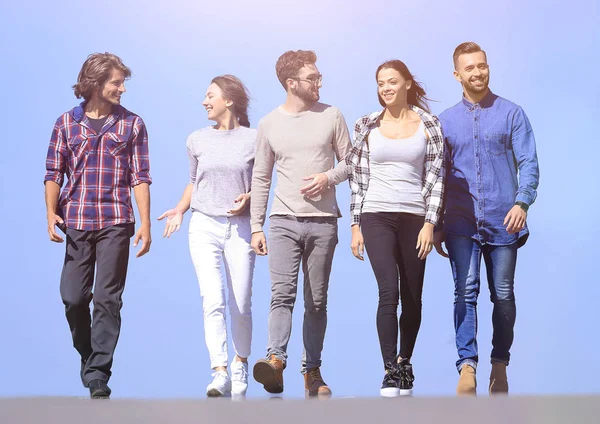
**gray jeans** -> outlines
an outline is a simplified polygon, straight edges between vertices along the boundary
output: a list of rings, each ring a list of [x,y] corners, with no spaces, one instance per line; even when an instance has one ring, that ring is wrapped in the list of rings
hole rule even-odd
[[[268,323],[269,337],[267,358],[274,354],[286,364],[287,356],[286,352],[291,333],[292,315],[297,293],[300,262],[304,276],[304,307],[303,338],[304,348],[301,365],[302,374],[309,368],[320,367],[321,357],[327,322],[327,294],[334,252],[338,241],[337,234],[337,217],[312,217],[272,216],[270,220],[269,241],[269,263],[272,286],[271,306]]]

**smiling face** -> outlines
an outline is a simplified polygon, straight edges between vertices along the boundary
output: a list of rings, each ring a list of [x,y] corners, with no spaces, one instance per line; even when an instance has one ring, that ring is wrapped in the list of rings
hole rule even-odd
[[[457,58],[455,67],[454,76],[461,84],[465,92],[469,95],[474,96],[478,96],[486,92],[488,88],[490,72],[487,62],[486,54],[482,51],[477,52],[462,54]]]
[[[401,105],[405,105],[407,101],[408,90],[411,88],[412,82],[411,80],[406,80],[396,69],[390,68],[384,68],[379,71],[377,76],[378,90],[378,94],[385,104],[386,107]]]
[[[207,118],[210,120],[217,121],[227,113],[228,109],[231,105],[231,101],[224,98],[221,88],[215,83],[211,83],[207,89],[206,95],[202,104],[205,108],[207,112]]]
[[[317,102],[320,98],[319,90],[322,86],[320,74],[315,64],[307,64],[299,70],[297,77],[291,78],[290,88],[291,93],[307,103],[312,103]]]
[[[120,103],[122,94],[126,92],[125,85],[125,75],[123,71],[113,68],[110,76],[106,83],[102,86],[98,93],[98,97],[102,102],[111,104],[112,105],[119,105]]]

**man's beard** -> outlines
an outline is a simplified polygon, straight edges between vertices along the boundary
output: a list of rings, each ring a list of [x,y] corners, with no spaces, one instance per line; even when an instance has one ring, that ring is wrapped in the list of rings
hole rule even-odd
[[[297,88],[299,89],[296,89],[294,94],[305,102],[308,103],[313,103],[318,101],[320,97],[317,90],[315,94],[314,89],[303,89]]]
[[[484,92],[488,89],[489,82],[489,78],[479,80],[483,83],[481,86],[474,86],[470,81],[465,84],[465,87],[466,91],[476,94],[480,94]]]

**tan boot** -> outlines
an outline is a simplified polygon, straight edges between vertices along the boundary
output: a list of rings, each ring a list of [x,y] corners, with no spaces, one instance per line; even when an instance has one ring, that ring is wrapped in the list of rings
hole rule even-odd
[[[472,366],[468,365],[464,365],[461,370],[459,379],[456,391],[457,395],[462,396],[476,396],[476,374],[475,370]]]
[[[274,393],[275,394],[283,392],[283,371],[285,367],[281,359],[277,358],[275,355],[271,355],[269,359],[261,359],[256,362],[253,369],[253,375],[255,380],[263,385],[265,390],[270,393]]]
[[[503,394],[508,395],[508,384],[506,370],[506,364],[498,362],[493,362],[490,377],[489,390],[489,394],[492,395]]]
[[[320,368],[316,367],[318,368],[307,369],[307,371],[304,375],[305,385],[305,393],[307,397],[312,397],[316,396],[321,397],[330,397],[332,393],[330,389],[323,380],[320,372]]]

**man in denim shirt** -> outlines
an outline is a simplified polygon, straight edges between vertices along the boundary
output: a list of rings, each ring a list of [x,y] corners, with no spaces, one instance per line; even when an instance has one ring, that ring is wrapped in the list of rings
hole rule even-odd
[[[455,284],[454,322],[459,359],[456,364],[460,377],[457,388],[457,395],[476,394],[475,371],[478,363],[476,303],[480,288],[480,265],[482,255],[485,262],[493,309],[493,334],[491,358],[492,368],[489,387],[490,394],[509,392],[506,371],[510,356],[516,312],[514,292],[514,277],[518,248],[524,245],[529,234],[526,224],[528,207],[535,201],[539,174],[534,135],[527,117],[522,108],[492,93],[489,89],[489,68],[485,52],[476,43],[469,42],[458,45],[453,56],[455,69],[454,76],[461,83],[464,92],[462,101],[443,112],[440,116],[447,147],[447,173],[443,230],[436,233],[436,249],[444,256],[449,256]],[[440,246],[444,240],[448,251],[447,255]]]

